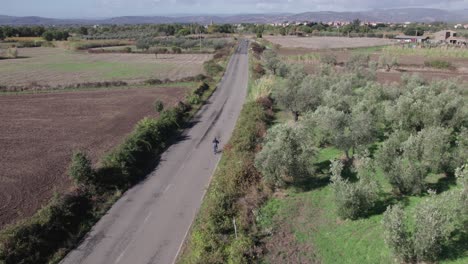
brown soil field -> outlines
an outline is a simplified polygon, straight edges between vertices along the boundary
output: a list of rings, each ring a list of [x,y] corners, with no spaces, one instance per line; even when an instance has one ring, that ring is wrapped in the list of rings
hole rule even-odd
[[[62,192],[70,188],[72,184],[67,174],[67,170],[73,152],[77,150],[87,150],[95,165],[103,154],[109,151],[116,146],[131,132],[138,121],[147,116],[156,116],[152,106],[156,99],[163,101],[167,107],[174,105],[186,95],[187,88],[141,88],[86,91],[59,92],[40,94],[6,95],[0,97],[0,228],[32,215],[51,198],[54,192]]]
[[[109,81],[119,81],[138,82],[153,78],[177,80],[185,77],[189,77],[203,73],[203,63],[212,58],[212,54],[161,54],[156,58],[154,54],[125,54],[121,53],[103,54],[93,54],[82,51],[71,51],[59,48],[42,48],[25,48],[17,49],[21,58],[13,60],[0,60],[0,85],[14,86],[27,85],[34,83],[41,85],[63,85],[88,82]]]
[[[394,41],[389,39],[371,38],[358,38],[336,37],[308,37],[286,36],[265,36],[264,38],[274,44],[278,44],[282,47],[286,48],[290,48],[319,49],[325,49],[348,48],[366,47],[375,46],[379,46],[388,45],[394,43]]]

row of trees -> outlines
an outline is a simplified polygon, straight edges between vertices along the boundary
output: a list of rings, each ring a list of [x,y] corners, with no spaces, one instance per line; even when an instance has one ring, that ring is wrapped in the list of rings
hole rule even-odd
[[[218,50],[226,46],[229,40],[223,39],[200,39],[184,37],[179,37],[157,38],[151,38],[145,37],[147,38],[142,38],[137,41],[136,45],[138,49],[146,50],[152,47],[177,47],[183,49],[191,49],[196,47],[211,48]]]
[[[333,146],[343,151],[343,159],[331,162],[331,181],[339,216],[345,219],[365,217],[376,210],[376,204],[383,201],[377,175],[381,173],[391,185],[396,199],[411,195],[422,195],[428,191],[427,176],[441,174],[452,179],[456,173],[462,181],[466,183],[466,173],[461,168],[468,159],[468,129],[468,108],[464,99],[464,85],[454,81],[439,81],[428,84],[416,76],[404,76],[402,85],[381,85],[375,81],[375,63],[371,63],[366,55],[355,55],[345,64],[344,71],[336,72],[332,59],[327,59],[330,63],[321,65],[318,75],[307,75],[301,66],[284,64],[272,51],[265,51],[263,56],[266,69],[278,79],[272,90],[272,96],[277,105],[293,114],[295,122],[273,126],[268,132],[262,149],[256,156],[256,167],[263,175],[266,183],[273,187],[279,187],[316,175],[313,163],[318,149],[324,146]],[[454,241],[466,225],[466,185],[464,187],[438,195],[434,195],[417,207],[414,220],[424,226],[416,228],[410,227],[401,206],[389,207],[383,221],[387,244],[402,261],[433,261],[440,257],[443,247]]]

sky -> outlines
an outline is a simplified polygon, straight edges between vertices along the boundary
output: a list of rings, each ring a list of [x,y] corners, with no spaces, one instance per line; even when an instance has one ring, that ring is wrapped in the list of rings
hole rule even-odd
[[[286,12],[295,13],[314,11],[360,11],[381,8],[424,7],[448,9],[468,9],[468,0],[231,0],[227,1],[209,0],[0,0],[0,15],[23,16],[38,16],[58,18],[102,18],[118,16],[143,15],[165,15],[188,14],[223,14],[282,13]]]

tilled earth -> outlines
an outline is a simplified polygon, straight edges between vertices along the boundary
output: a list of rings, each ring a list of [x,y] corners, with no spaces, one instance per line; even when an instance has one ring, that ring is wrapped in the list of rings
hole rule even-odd
[[[77,150],[85,150],[96,164],[101,156],[117,145],[131,132],[138,121],[147,116],[156,116],[152,105],[156,99],[163,101],[166,107],[173,106],[186,95],[187,88],[147,88],[62,92],[38,94],[8,95],[0,96],[0,229],[7,225],[32,215],[51,198],[54,192],[62,192],[70,188],[72,184],[66,172],[70,162],[72,153]]]

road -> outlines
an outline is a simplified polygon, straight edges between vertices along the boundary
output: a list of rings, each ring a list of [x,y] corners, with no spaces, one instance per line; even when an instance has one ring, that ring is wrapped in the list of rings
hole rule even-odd
[[[247,94],[248,76],[248,41],[242,41],[235,54],[231,57],[224,77],[209,101],[194,117],[195,125],[185,132],[183,140],[171,146],[162,156],[159,166],[142,182],[126,192],[112,207],[107,213],[93,228],[77,249],[71,251],[61,263],[66,264],[97,264],[101,263],[110,264],[170,264],[174,263],[190,227],[201,204],[212,175],[222,154],[214,155],[212,141],[215,136],[219,137],[221,149],[227,142],[231,135]]]

